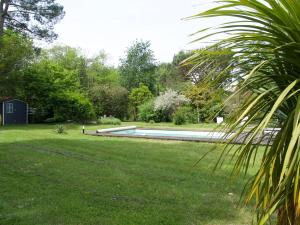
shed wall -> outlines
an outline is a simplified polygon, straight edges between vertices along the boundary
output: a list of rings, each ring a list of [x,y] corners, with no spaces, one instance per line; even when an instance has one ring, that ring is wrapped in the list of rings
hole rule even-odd
[[[4,121],[3,121],[5,125],[8,124],[26,124],[27,122],[27,105],[25,102],[17,100],[10,100],[12,101],[7,101],[3,102],[4,106]],[[9,103],[12,103],[13,105],[13,112],[8,112]]]

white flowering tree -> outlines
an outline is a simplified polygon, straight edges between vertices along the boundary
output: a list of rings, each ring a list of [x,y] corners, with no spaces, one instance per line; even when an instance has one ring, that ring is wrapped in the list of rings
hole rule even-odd
[[[183,95],[182,95],[175,91],[171,89],[169,89],[156,98],[154,102],[154,107],[155,111],[159,111],[166,115],[168,117],[170,117],[176,110],[179,106],[189,103],[189,99],[188,99]]]

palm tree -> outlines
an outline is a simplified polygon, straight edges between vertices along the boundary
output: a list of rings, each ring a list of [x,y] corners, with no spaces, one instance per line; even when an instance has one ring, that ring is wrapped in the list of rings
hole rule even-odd
[[[234,78],[230,78],[233,84],[238,84],[235,94],[247,93],[247,98],[236,113],[230,117],[228,124],[228,131],[236,133],[230,139],[221,157],[221,162],[232,152],[236,157],[234,172],[246,172],[252,162],[258,160],[256,156],[259,151],[263,151],[259,169],[246,188],[245,202],[247,203],[255,197],[257,212],[258,224],[265,224],[269,221],[271,216],[277,213],[277,224],[284,225],[300,225],[300,114],[300,0],[223,0],[218,2],[219,6],[191,17],[193,19],[215,17],[230,17],[229,22],[223,23],[216,28],[212,28],[199,31],[196,35],[201,35],[195,40],[199,42],[205,39],[223,33],[228,34],[227,38],[217,41],[213,46],[207,47],[205,51],[197,52],[187,60],[197,67],[210,58],[206,55],[217,54],[233,54],[229,67],[223,71],[215,81],[224,76],[226,70],[231,70]],[[241,134],[245,134],[244,144],[234,148],[230,145]],[[264,134],[265,128],[275,126],[281,129],[277,133],[273,132],[267,139]],[[241,121],[247,116],[248,120],[241,126]],[[259,144],[267,141],[269,145],[263,147]],[[223,52],[217,52],[213,49],[223,49]]]

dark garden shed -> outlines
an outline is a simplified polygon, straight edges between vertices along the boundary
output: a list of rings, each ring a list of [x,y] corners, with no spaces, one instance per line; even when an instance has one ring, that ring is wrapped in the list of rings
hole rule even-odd
[[[16,99],[7,98],[5,99],[0,99],[0,107],[1,121],[2,125],[15,124],[27,124],[28,122],[28,105],[26,102]]]

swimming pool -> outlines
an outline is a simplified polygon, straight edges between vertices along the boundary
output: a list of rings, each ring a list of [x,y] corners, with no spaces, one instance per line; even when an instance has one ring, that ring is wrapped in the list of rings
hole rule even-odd
[[[135,138],[156,139],[175,140],[186,141],[209,142],[215,142],[222,143],[227,142],[229,138],[234,138],[233,142],[239,144],[243,144],[247,138],[249,133],[246,132],[242,133],[237,137],[233,137],[236,133],[231,133],[211,131],[199,131],[177,130],[172,130],[152,129],[138,128],[135,126],[128,126],[126,127],[118,127],[102,129],[97,129],[96,132],[86,132],[85,134],[96,136],[119,137]],[[264,136],[264,140],[265,141],[261,142],[261,136],[257,136],[257,138],[254,138],[253,141],[254,144],[259,143],[263,145],[270,145],[270,138],[274,138],[271,134]],[[269,130],[266,130],[266,134],[270,133]],[[270,131],[274,132],[275,128]],[[279,132],[277,128],[275,132]]]
[[[129,130],[112,131],[108,133],[115,135],[128,136],[142,137],[146,137],[151,138],[151,137],[158,138],[162,138],[166,139],[170,138],[175,139],[204,139],[208,140],[210,139],[217,140],[221,140],[225,138],[226,133],[220,132],[197,131],[188,131],[168,130],[161,130],[141,129],[127,129]]]

